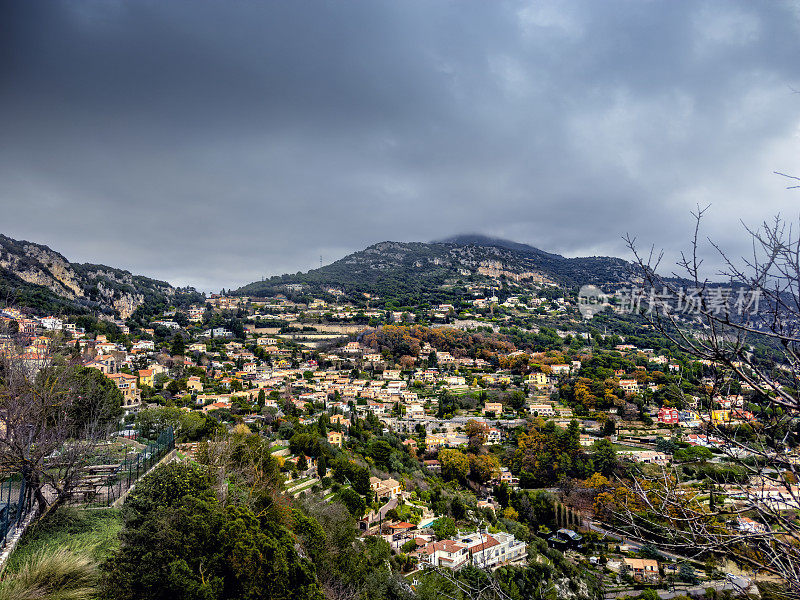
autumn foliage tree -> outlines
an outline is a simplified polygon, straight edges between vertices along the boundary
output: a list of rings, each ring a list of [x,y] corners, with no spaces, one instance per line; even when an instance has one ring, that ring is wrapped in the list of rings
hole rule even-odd
[[[479,448],[485,444],[488,438],[488,428],[486,424],[470,418],[465,425],[465,432],[468,437],[468,444],[470,448],[474,450]]]
[[[545,421],[540,418],[530,420],[527,430],[519,435],[517,448],[514,453],[513,462],[520,472],[520,479],[525,479],[526,487],[546,487],[565,477],[587,477],[594,471],[590,456],[585,454],[580,445],[580,433],[577,421],[572,421],[566,430],[557,427],[553,421]]]
[[[410,326],[394,325],[387,325],[370,331],[363,336],[362,342],[375,351],[381,353],[385,352],[398,359],[405,356],[419,357],[422,346],[426,343],[441,351],[447,351],[457,358],[462,357],[493,359],[500,355],[510,354],[516,348],[506,337],[499,334],[489,334],[474,332],[467,332],[450,327],[432,328],[415,325]]]
[[[441,465],[442,473],[445,478],[465,482],[469,473],[470,465],[469,458],[465,454],[458,450],[450,449],[442,449],[438,455],[438,459]]]
[[[500,475],[500,460],[494,455],[490,454],[476,455],[474,454],[469,456],[469,463],[470,469],[469,473],[471,479],[479,483],[486,483]]]

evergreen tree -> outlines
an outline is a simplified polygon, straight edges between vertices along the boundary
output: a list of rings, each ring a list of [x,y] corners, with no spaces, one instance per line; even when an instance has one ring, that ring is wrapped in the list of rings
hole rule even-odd
[[[205,469],[185,463],[173,463],[157,467],[140,481],[126,502],[125,528],[121,536],[121,546],[103,566],[105,594],[101,597],[117,600],[222,600],[228,598],[272,598],[284,600],[323,600],[312,563],[297,554],[293,536],[275,516],[262,514],[257,517],[249,508],[232,504],[224,505],[215,497],[211,478]]]
[[[327,462],[324,455],[318,458],[317,463],[317,473],[320,478],[325,477],[327,472]]]
[[[713,512],[716,510],[716,505],[715,496],[714,492],[715,488],[713,481],[709,478],[709,510]]]
[[[605,438],[594,442],[593,447],[593,461],[596,471],[608,477],[612,475],[617,465],[617,459],[616,452],[611,442]]]
[[[566,452],[573,456],[581,452],[580,439],[580,428],[576,419],[571,420],[566,433],[566,439],[565,448]]]
[[[174,356],[183,356],[185,353],[185,344],[183,338],[180,333],[176,333],[172,340],[171,349],[171,354]]]

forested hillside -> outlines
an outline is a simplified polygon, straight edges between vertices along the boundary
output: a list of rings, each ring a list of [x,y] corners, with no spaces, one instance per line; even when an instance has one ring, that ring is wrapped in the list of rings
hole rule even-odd
[[[426,301],[447,301],[457,297],[456,289],[470,284],[495,279],[504,279],[521,283],[575,285],[625,282],[628,277],[628,263],[622,259],[606,257],[568,258],[542,251],[527,245],[477,236],[465,236],[434,243],[408,242],[383,242],[347,256],[329,265],[303,273],[278,276],[241,287],[236,293],[243,295],[270,296],[300,285],[317,294],[327,288],[336,288],[348,293],[358,292],[394,298],[402,305]]]

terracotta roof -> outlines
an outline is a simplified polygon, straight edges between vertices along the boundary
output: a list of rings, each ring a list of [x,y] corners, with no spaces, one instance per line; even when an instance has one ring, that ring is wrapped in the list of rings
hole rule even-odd
[[[436,551],[443,551],[451,553],[455,553],[467,547],[466,546],[453,540],[440,540],[442,541],[431,542],[424,548],[428,554],[432,554]]]
[[[136,377],[132,375],[125,373],[113,373],[115,374],[111,374],[105,375],[109,378],[114,379],[136,379]]]
[[[476,545],[469,547],[469,553],[476,553],[495,546],[499,545],[499,543],[496,539],[491,536],[486,535],[486,541]]]
[[[633,569],[638,570],[658,570],[658,562],[653,559],[625,558],[624,557],[624,562]]]

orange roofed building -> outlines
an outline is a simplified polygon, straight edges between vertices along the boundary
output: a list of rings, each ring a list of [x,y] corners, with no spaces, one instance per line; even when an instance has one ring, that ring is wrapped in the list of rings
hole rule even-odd
[[[105,375],[114,382],[122,394],[123,398],[123,408],[130,409],[138,407],[141,401],[141,392],[137,385],[137,377],[126,373],[113,373]]]

